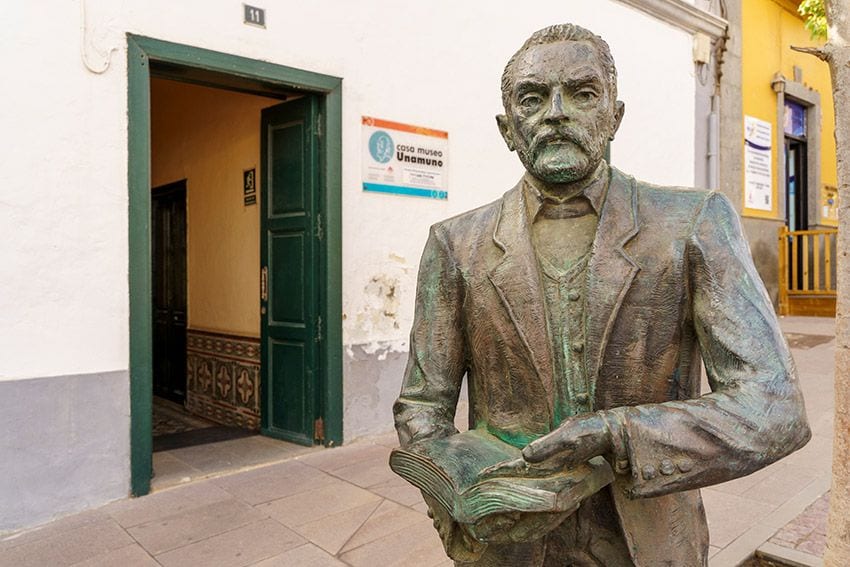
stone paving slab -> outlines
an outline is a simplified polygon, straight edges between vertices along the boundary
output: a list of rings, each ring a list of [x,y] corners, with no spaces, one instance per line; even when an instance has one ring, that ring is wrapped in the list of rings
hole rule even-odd
[[[286,525],[292,527],[301,525],[325,518],[352,509],[371,504],[375,507],[382,501],[380,497],[366,490],[342,481],[335,480],[318,488],[308,490],[266,503],[257,508]],[[333,498],[328,498],[327,494],[333,494]]]
[[[228,499],[161,519],[138,525],[126,530],[131,536],[153,555],[163,553],[263,519],[264,515],[250,506],[234,499]]]
[[[174,550],[154,557],[164,567],[245,567],[302,545],[307,542],[300,536],[274,520],[266,519]]]
[[[102,509],[119,523],[123,528],[129,528],[199,508],[211,504],[234,498],[231,494],[208,481],[204,481],[183,486],[178,489],[157,492],[138,499],[129,499],[116,503],[108,505]]]
[[[256,567],[291,567],[295,566],[304,567],[346,567],[346,565],[340,561],[316,546],[311,544],[305,544],[276,556],[262,561],[256,564]]]
[[[301,463],[296,460],[292,460],[283,463],[259,468],[243,473],[216,478],[210,481],[248,504],[255,505],[335,483],[334,478],[319,470]]]
[[[74,564],[74,567],[157,567],[161,565],[151,557],[142,547],[137,544],[133,544],[97,556],[83,562]]]
[[[107,519],[89,524],[48,537],[21,544],[2,551],[0,555],[0,567],[42,567],[46,566],[57,567],[72,566],[110,553],[130,545],[135,542],[124,529],[111,519]]]

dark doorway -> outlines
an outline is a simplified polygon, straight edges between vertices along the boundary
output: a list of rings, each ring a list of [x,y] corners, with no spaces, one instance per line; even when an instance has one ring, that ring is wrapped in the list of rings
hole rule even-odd
[[[785,140],[786,186],[786,223],[790,231],[799,230],[808,230],[808,198],[807,175],[807,145],[805,139],[786,135]]]
[[[186,334],[187,324],[186,221],[186,180],[152,189],[151,207],[153,334],[153,394],[183,404],[186,394]]]
[[[809,269],[808,263],[810,240],[806,234],[794,231],[805,231],[809,229],[808,216],[808,206],[807,129],[807,107],[794,99],[786,98],[784,104],[784,134],[786,225],[791,232],[788,263],[788,274],[789,290],[808,290]]]

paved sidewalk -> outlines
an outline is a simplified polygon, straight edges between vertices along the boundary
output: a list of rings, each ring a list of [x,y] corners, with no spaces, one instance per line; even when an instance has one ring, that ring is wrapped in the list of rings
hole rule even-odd
[[[827,533],[827,525],[829,506],[829,492],[813,503],[802,513],[777,532],[771,539],[760,546],[758,552],[760,556],[765,557],[783,559],[794,565],[810,567],[816,567],[823,564],[823,557],[826,549]]]
[[[86,567],[199,566],[330,566],[449,565],[417,491],[390,473],[386,463],[395,438],[388,436],[348,447],[311,453],[285,462],[163,490],[139,499],[127,500],[61,520],[0,543],[0,565],[8,567],[81,565]]]
[[[834,319],[824,318],[787,317],[780,320],[782,328],[788,338],[799,372],[813,438],[803,449],[776,463],[749,476],[703,490],[711,537],[711,550],[710,567],[735,567],[828,491],[830,486],[834,400],[833,391],[834,359]]]
[[[57,521],[43,527],[0,539],[0,567],[52,566],[178,566],[182,567],[279,566],[450,566],[418,492],[388,470],[387,459],[396,437],[389,433],[336,449],[310,452],[276,464],[165,489],[140,499],[126,500]],[[711,567],[737,566],[828,490],[832,431],[833,320],[789,317],[782,322],[799,367],[814,437],[803,450],[751,476],[703,490],[711,535]]]

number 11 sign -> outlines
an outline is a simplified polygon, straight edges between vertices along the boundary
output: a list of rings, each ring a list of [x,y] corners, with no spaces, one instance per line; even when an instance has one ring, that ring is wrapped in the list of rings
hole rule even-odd
[[[265,9],[259,8],[243,4],[244,10],[244,23],[247,24],[265,28]]]

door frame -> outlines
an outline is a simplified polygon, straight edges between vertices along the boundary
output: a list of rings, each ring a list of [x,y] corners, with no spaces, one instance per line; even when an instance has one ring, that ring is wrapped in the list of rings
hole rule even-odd
[[[209,86],[260,93],[257,85],[270,85],[284,89],[307,91],[319,95],[322,133],[319,155],[320,208],[324,217],[324,239],[319,243],[320,271],[325,277],[319,280],[319,312],[325,322],[324,339],[318,348],[323,374],[314,378],[322,395],[320,409],[324,422],[325,446],[342,445],[342,271],[341,254],[342,234],[341,203],[342,79],[253,59],[131,34],[127,34],[128,119],[129,277],[129,333],[131,477],[131,492],[135,497],[149,493],[152,467],[152,299],[150,202],[151,180],[151,115],[150,92],[151,64],[161,63],[177,69],[207,72],[222,79],[204,82]]]

